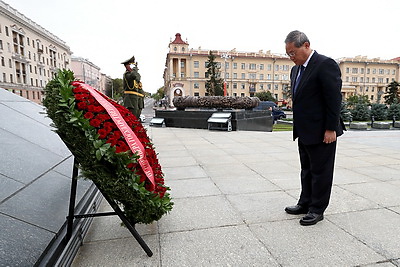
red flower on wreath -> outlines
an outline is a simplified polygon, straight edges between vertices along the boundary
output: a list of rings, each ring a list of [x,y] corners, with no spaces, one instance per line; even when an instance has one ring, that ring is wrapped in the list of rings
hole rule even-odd
[[[88,119],[90,125],[96,129],[99,139],[104,140],[113,147],[115,147],[115,153],[120,153],[130,151],[130,149],[121,132],[110,117],[107,112],[87,90],[81,86],[82,82],[74,82],[71,84],[75,87],[73,90],[77,109],[83,112],[84,118]],[[146,131],[138,120],[129,110],[103,95],[120,113],[123,118],[142,144],[145,149],[145,155],[153,172],[156,185],[154,190],[162,199],[167,189],[164,184],[163,174],[153,147],[147,135]],[[146,176],[139,163],[129,163],[126,167],[140,176],[140,182],[145,182],[145,186],[148,191],[151,185]]]

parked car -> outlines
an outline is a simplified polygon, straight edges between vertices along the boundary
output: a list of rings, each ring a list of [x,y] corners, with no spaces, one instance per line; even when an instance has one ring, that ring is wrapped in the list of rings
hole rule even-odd
[[[274,119],[274,121],[279,120],[287,117],[286,116],[286,115],[284,111],[278,108],[272,108],[272,115]]]
[[[260,104],[256,107],[252,109],[255,110],[270,110],[274,120],[275,121],[279,119],[286,118],[286,113],[279,108],[278,108],[277,104],[271,101],[260,101]]]

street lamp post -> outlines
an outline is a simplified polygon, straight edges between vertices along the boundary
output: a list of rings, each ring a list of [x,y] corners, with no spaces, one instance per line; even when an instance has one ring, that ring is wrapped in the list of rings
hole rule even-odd
[[[227,73],[226,69],[226,65],[227,59],[231,58],[231,56],[227,53],[225,53],[221,55],[221,58],[225,59],[224,60],[224,96],[227,96],[227,89],[226,74]]]

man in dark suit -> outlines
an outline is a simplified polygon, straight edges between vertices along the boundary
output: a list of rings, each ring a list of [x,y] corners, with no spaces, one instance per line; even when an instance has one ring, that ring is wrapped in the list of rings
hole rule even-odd
[[[285,41],[287,54],[296,65],[291,69],[291,81],[293,108],[293,141],[297,138],[301,169],[301,193],[297,205],[286,207],[285,211],[290,214],[306,214],[300,221],[300,225],[313,225],[322,220],[324,212],[328,205],[332,186],[337,137],[343,134],[344,125],[340,118],[340,111],[342,98],[341,91],[342,82],[340,70],[338,64],[332,59],[319,54],[310,48],[310,42],[306,35],[299,31],[293,31],[288,34]]]

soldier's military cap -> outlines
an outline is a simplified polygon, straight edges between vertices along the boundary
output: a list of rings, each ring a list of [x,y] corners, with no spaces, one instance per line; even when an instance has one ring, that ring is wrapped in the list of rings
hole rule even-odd
[[[133,55],[131,58],[121,63],[122,64],[126,65],[127,64],[134,63],[135,62],[135,58]]]

